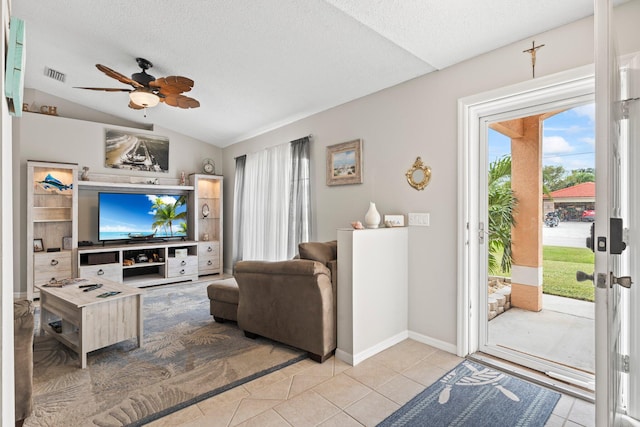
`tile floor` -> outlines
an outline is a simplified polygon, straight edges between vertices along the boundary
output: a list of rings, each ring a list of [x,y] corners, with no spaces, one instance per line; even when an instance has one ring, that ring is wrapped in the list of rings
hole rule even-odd
[[[458,364],[462,359],[427,345],[408,339],[380,353],[353,367],[334,357],[322,364],[305,360],[255,380],[148,424],[153,427],[240,426],[270,427],[275,426],[321,426],[325,427],[374,426]],[[550,427],[594,426],[594,405],[567,395],[563,395],[546,425]]]

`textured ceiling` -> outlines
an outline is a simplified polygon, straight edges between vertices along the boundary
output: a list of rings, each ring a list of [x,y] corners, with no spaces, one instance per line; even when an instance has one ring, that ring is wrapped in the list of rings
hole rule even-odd
[[[593,0],[171,0],[59,0],[48,2],[37,0],[14,0],[12,14],[26,21],[27,58],[25,86],[131,121],[155,124],[221,147],[292,121],[414,78],[592,14]],[[73,86],[130,88],[96,70],[95,64],[101,63],[127,76],[139,71],[135,57],[144,57],[155,65],[149,72],[155,76],[183,75],[196,81],[193,90],[186,94],[200,101],[201,108],[184,110],[161,104],[145,113],[128,108],[127,93],[85,91]],[[66,73],[66,81],[61,83],[44,76],[45,66]]]

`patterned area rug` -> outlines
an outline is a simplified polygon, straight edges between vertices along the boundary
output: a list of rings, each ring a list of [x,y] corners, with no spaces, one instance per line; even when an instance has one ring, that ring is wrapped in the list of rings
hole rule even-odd
[[[558,393],[469,361],[464,361],[383,421],[377,426],[470,426],[474,427],[519,426],[523,427],[544,426],[560,397]]]
[[[210,315],[206,287],[210,282],[148,288],[143,296],[144,326],[143,348],[137,348],[134,339],[89,353],[87,369],[79,369],[78,356],[50,336],[36,336],[34,348],[34,412],[25,422],[24,426],[106,426],[141,425],[263,375],[306,358],[304,352],[264,339],[247,339],[235,323],[216,324]]]

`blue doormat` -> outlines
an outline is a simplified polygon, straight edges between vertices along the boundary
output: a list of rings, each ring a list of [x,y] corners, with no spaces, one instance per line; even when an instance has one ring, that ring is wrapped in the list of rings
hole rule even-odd
[[[519,426],[523,427],[544,426],[560,398],[560,393],[555,392],[470,361],[464,361],[436,382],[423,391],[379,424],[378,427],[402,426],[470,426],[474,427]]]

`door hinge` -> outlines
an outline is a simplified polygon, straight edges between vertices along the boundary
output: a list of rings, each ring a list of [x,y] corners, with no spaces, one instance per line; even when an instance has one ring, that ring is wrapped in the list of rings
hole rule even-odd
[[[480,222],[479,224],[479,228],[478,233],[479,243],[482,244],[484,243],[485,233],[484,226],[485,228],[484,222]]]
[[[629,373],[630,371],[630,357],[627,355],[620,355],[620,368],[621,372],[625,373]]]

